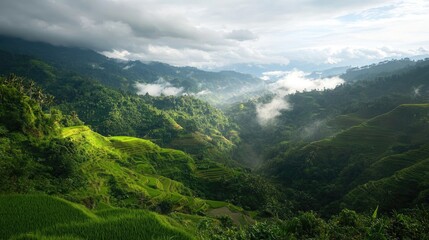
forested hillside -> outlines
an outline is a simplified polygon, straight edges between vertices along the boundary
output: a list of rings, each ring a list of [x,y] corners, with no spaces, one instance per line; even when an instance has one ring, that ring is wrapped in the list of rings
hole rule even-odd
[[[286,110],[269,125],[261,126],[257,119],[249,120],[251,116],[255,116],[258,101],[269,101],[271,97],[237,105],[229,110],[229,115],[240,124],[242,141],[235,155],[242,161],[252,165],[262,173],[281,182],[287,193],[286,199],[293,202],[297,210],[317,210],[328,216],[345,207],[361,211],[377,208],[384,212],[427,204],[427,170],[425,166],[428,121],[429,114],[427,110],[429,99],[428,91],[429,61],[411,62],[405,59],[404,62],[411,63],[406,69],[386,73],[386,77],[355,79],[355,83],[346,83],[331,90],[296,93],[288,96],[287,100],[293,106],[291,110]],[[397,64],[398,61],[352,70],[355,76],[367,76],[369,71],[377,74],[380,65]]]
[[[331,90],[301,92],[288,95],[285,100],[292,106],[290,110],[283,110],[277,118],[267,126],[261,126],[256,117],[256,106],[261,103],[268,102],[274,97],[267,94],[265,97],[237,104],[227,110],[228,115],[239,124],[242,141],[242,146],[247,148],[251,145],[251,149],[260,158],[269,153],[272,148],[274,153],[282,148],[302,142],[309,142],[319,140],[333,135],[372,118],[390,111],[401,104],[420,103],[427,103],[429,99],[427,82],[429,77],[429,60],[415,62],[408,70],[390,73],[383,77],[357,80],[353,83],[345,83]],[[365,68],[360,71],[366,72],[371,71]],[[358,69],[356,74],[360,75]]]
[[[148,221],[150,228],[159,229],[167,228],[167,232],[162,233],[152,230],[154,234],[192,239],[191,235],[184,234],[179,228],[195,232],[198,222],[205,219],[215,226],[219,223],[213,218],[219,215],[219,211],[232,216],[235,224],[244,224],[253,221],[247,212],[242,209],[256,211],[278,200],[267,197],[268,188],[274,188],[269,182],[255,178],[241,168],[232,168],[206,158],[194,158],[190,155],[178,150],[162,148],[148,140],[126,136],[106,137],[94,132],[75,115],[68,115],[55,108],[49,107],[52,103],[52,96],[46,94],[33,82],[18,76],[0,77],[0,93],[2,104],[0,110],[0,153],[1,193],[6,195],[2,197],[0,209],[4,218],[14,218],[15,222],[29,214],[36,222],[29,222],[19,227],[11,227],[3,221],[0,228],[2,238],[8,239],[10,236],[46,228],[46,232],[34,234],[37,238],[47,235],[61,235],[82,228],[79,237],[95,236],[94,229],[105,229],[108,225],[122,230],[128,221],[139,225]],[[63,213],[53,213],[52,219],[48,219],[33,209],[33,204],[40,204],[40,210],[48,207],[43,202],[43,198],[59,208]],[[65,210],[64,200],[47,198],[45,194],[58,196],[83,205],[101,215],[96,216],[79,205],[68,203],[70,210]],[[57,218],[66,224],[81,220],[83,225],[76,226],[72,225],[51,229],[46,227]],[[163,214],[177,213],[166,219],[148,211],[126,210],[127,209],[145,209]],[[27,210],[21,207],[11,212],[8,205],[30,205]],[[148,228],[138,231],[134,230],[125,234],[133,236],[146,232]],[[237,190],[245,195],[252,193],[252,201],[237,194]],[[85,223],[85,215],[90,216],[92,223]],[[222,190],[222,194],[216,194],[214,187]],[[66,216],[61,216],[68,211],[77,212]],[[75,220],[73,214],[83,216]]]
[[[189,87],[204,86],[191,90],[216,89],[222,86],[234,93],[234,86],[250,84],[259,88],[260,81],[245,75],[230,72],[210,73],[190,68],[176,68],[160,63],[122,62],[106,58],[94,52],[1,38],[0,69],[0,194],[0,228],[0,239],[115,239],[119,238],[170,239],[427,239],[429,214],[426,208],[429,201],[429,146],[429,60],[412,61],[407,59],[397,60],[349,70],[341,76],[347,81],[333,89],[294,92],[281,99],[292,106],[264,125],[258,120],[257,108],[277,98],[274,92],[257,98],[258,94],[242,95],[246,100],[223,106],[223,111],[191,94],[152,96],[148,94],[138,95],[132,89],[139,76],[144,76],[150,84],[162,75],[174,86],[185,88],[187,81],[194,81]],[[136,64],[131,69],[144,69],[125,73],[127,64]]]
[[[0,52],[0,74],[18,74],[32,79],[54,97],[52,104],[62,111],[73,116],[77,116],[96,131],[106,135],[124,135],[142,137],[149,139],[161,145],[180,149],[199,157],[225,162],[230,161],[228,154],[239,140],[239,136],[236,132],[236,126],[227,119],[222,112],[202,101],[189,96],[173,97],[166,96],[154,97],[148,95],[140,96],[124,92],[104,86],[99,81],[78,74],[65,69],[58,69],[42,61],[31,57],[4,52]]]
[[[15,38],[0,36],[0,50],[29,56],[41,60],[58,69],[64,69],[78,74],[83,77],[94,79],[106,86],[119,90],[135,93],[140,91],[135,83],[150,84],[155,84],[156,87],[163,88],[175,87],[178,92],[173,95],[191,95],[206,100],[213,104],[217,104],[240,101],[248,97],[261,95],[259,89],[264,85],[263,81],[250,75],[243,74],[231,71],[213,72],[203,71],[196,68],[188,67],[175,67],[167,64],[156,62],[144,63],[140,61],[124,61],[108,58],[92,50],[68,47],[53,46],[45,43],[37,42],[31,42]]]

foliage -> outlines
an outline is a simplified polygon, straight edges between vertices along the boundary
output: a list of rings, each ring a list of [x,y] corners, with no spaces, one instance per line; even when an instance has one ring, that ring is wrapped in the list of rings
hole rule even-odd
[[[395,213],[391,216],[383,216],[373,219],[371,214],[358,214],[352,210],[344,209],[338,214],[332,216],[328,221],[319,217],[313,212],[302,212],[291,218],[283,220],[275,220],[259,222],[240,228],[233,226],[224,226],[215,222],[205,222],[200,226],[199,230],[203,237],[209,239],[235,239],[239,240],[244,239],[315,239],[383,239],[428,239],[428,225],[425,224],[428,220],[428,214],[426,210],[422,209],[416,209],[406,213]]]
[[[64,116],[58,110],[52,110],[49,115],[44,113],[41,106],[45,101],[45,94],[33,83],[13,75],[9,77],[0,79],[0,87],[2,102],[0,109],[0,124],[2,131],[0,138],[0,152],[2,157],[0,163],[1,183],[0,192],[20,192],[20,193],[37,191],[50,192],[64,192],[73,187],[77,187],[80,183],[79,171],[76,164],[85,161],[72,142],[58,138],[61,121]],[[30,95],[37,90],[37,97]]]
[[[7,51],[2,55],[11,53],[25,55],[40,60],[38,68],[42,67],[46,70],[50,70],[48,66],[59,69],[67,69],[87,78],[95,79],[104,85],[118,90],[135,93],[136,91],[135,82],[145,83],[160,84],[167,82],[172,86],[182,90],[182,92],[188,95],[192,95],[209,101],[213,104],[228,103],[242,99],[237,94],[237,88],[245,89],[244,93],[247,98],[259,94],[253,92],[263,85],[263,81],[250,75],[231,71],[214,72],[206,71],[191,67],[175,67],[164,63],[156,62],[144,63],[140,61],[117,61],[114,59],[110,59],[94,51],[85,49],[66,47],[60,47],[42,43],[38,43],[2,36],[0,38],[0,50]],[[23,71],[14,71],[17,73],[23,74],[28,71],[33,71],[33,75],[38,75],[43,74],[43,71],[32,69],[25,69],[22,65],[18,65]],[[8,60],[20,57],[16,56],[5,56],[1,58]],[[6,65],[3,69],[11,69],[11,65]]]
[[[134,136],[149,139],[165,147],[170,147],[182,150],[199,157],[224,162],[230,161],[229,153],[235,148],[235,144],[239,141],[235,125],[219,110],[206,103],[191,96],[171,97],[165,97],[139,96],[133,93],[122,91],[112,87],[109,83],[102,82],[106,79],[99,78],[93,79],[79,71],[70,73],[70,65],[52,65],[31,57],[12,54],[0,51],[0,55],[5,56],[0,59],[0,73],[6,74],[15,73],[31,78],[47,92],[55,97],[55,107],[65,113],[65,117],[61,121],[63,125],[70,126],[82,124],[81,120],[98,132],[105,135],[120,135]],[[129,81],[126,86],[132,86]]]

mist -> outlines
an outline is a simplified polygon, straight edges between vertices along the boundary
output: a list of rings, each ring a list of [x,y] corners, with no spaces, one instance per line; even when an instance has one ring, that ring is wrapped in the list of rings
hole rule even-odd
[[[283,71],[267,72],[263,74],[262,79],[273,83],[268,84],[268,90],[274,94],[273,98],[269,103],[257,104],[256,108],[257,118],[260,125],[265,126],[275,121],[275,118],[281,115],[281,111],[291,110],[293,108],[292,104],[288,102],[287,95],[297,92],[302,92],[314,90],[332,89],[341,84],[345,81],[337,76],[326,78],[320,78],[316,79],[308,77],[309,73],[297,70],[292,71]]]
[[[182,87],[179,88],[175,87],[170,83],[165,81],[164,79],[160,78],[154,83],[136,83],[135,86],[137,89],[137,94],[142,95],[148,94],[152,96],[162,96],[160,95],[169,96],[177,96],[183,93],[184,88]]]

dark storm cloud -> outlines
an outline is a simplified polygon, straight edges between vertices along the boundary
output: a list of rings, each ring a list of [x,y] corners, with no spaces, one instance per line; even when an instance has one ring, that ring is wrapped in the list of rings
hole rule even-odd
[[[112,52],[117,50],[130,52],[127,56],[144,60],[153,60],[164,61],[178,65],[198,65],[197,61],[203,64],[216,61],[213,57],[218,53],[231,51],[239,48],[235,42],[225,38],[225,32],[201,26],[189,19],[185,9],[178,8],[152,1],[117,1],[99,0],[83,1],[79,0],[69,1],[40,0],[36,1],[23,0],[19,1],[4,1],[0,3],[0,33],[24,38],[30,40],[42,41],[58,45],[75,46],[88,48],[103,52]]]
[[[164,13],[155,11],[148,6],[135,6],[133,2],[105,1],[98,0],[92,1],[50,1],[46,0],[34,1],[27,1],[10,1],[1,3],[0,31],[7,34],[59,44],[76,44],[101,50],[145,44],[152,40],[159,40],[168,45],[174,45],[173,39],[182,39],[179,47],[198,46],[191,41],[202,41],[211,45],[221,45],[227,43],[220,38],[216,39],[214,34],[197,29],[184,19],[171,13]]]

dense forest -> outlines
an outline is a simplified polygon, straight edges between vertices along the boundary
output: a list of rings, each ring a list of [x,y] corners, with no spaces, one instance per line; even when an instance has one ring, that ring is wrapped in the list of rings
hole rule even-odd
[[[340,77],[346,81],[333,89],[294,92],[283,98],[292,106],[267,124],[261,125],[257,118],[257,107],[272,100],[275,95],[267,93],[265,82],[251,76],[232,72],[207,72],[192,68],[179,68],[160,63],[142,63],[138,61],[116,61],[89,50],[61,47],[2,37],[0,43],[0,217],[0,239],[427,239],[429,230],[429,144],[429,60],[395,60],[348,70]],[[138,94],[135,83],[154,83],[160,78],[185,92],[177,96]],[[194,94],[207,88],[214,94],[203,99]],[[228,90],[222,96],[222,87]]]

